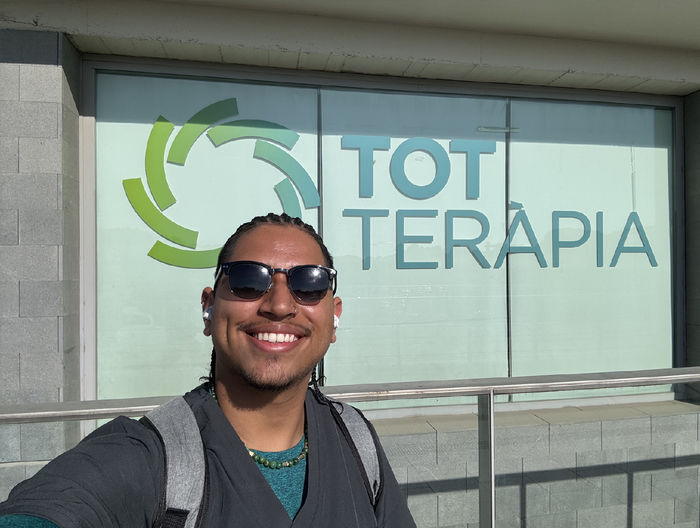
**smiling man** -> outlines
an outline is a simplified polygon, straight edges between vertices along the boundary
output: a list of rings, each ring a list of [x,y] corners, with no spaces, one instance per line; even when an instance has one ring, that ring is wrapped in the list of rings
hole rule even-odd
[[[341,299],[334,296],[338,282],[331,255],[314,229],[297,218],[269,213],[240,226],[220,251],[213,287],[205,287],[201,297],[205,333],[213,338],[210,380],[137,422],[121,417],[100,428],[72,450],[54,460],[31,479],[17,486],[6,503],[0,505],[0,526],[81,527],[107,526],[220,527],[408,528],[416,526],[371,425],[354,408],[327,399],[318,389],[314,369],[336,338],[335,332],[342,310]]]

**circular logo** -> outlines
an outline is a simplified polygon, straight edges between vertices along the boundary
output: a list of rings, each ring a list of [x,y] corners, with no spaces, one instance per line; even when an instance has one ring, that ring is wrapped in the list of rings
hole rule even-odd
[[[190,150],[197,139],[205,133],[215,147],[240,139],[256,139],[253,158],[262,160],[276,167],[285,177],[273,187],[284,212],[292,216],[301,216],[301,205],[297,196],[299,194],[306,209],[318,207],[321,200],[315,185],[306,171],[289,152],[300,138],[297,133],[279,124],[270,121],[246,119],[227,120],[239,114],[235,97],[210,104],[192,116],[180,129],[167,150],[167,144],[175,128],[174,124],[161,115],[155,121],[148,138],[145,155],[146,183],[150,192],[150,197],[141,178],[124,179],[123,185],[127,198],[137,214],[151,229],[170,243],[157,240],[148,252],[149,256],[163,263],[184,268],[204,268],[215,267],[220,248],[208,249],[197,249],[198,232],[177,224],[165,215],[164,211],[177,202],[166,180],[166,164],[185,165]]]

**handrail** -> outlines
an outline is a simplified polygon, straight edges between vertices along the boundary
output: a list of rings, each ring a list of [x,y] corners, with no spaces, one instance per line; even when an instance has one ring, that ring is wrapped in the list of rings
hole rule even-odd
[[[598,389],[638,386],[688,383],[700,381],[700,366],[678,368],[563,375],[555,375],[437,381],[403,382],[378,384],[332,386],[323,388],[325,394],[337,400],[352,402],[365,401],[382,401],[392,399],[413,399],[443,397],[470,396],[482,394],[503,394],[549,392],[569,390]],[[169,400],[171,396],[121,399],[13,405],[0,407],[0,424],[8,424],[113,418],[120,415],[139,416]]]

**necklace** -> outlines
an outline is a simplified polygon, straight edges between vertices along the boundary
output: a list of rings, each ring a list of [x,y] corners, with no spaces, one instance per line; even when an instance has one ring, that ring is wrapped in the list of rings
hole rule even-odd
[[[269,469],[278,469],[295,466],[305,459],[308,453],[308,442],[307,425],[305,420],[304,425],[304,446],[300,454],[293,458],[282,462],[271,460],[245,446],[246,449],[255,462]],[[218,401],[214,387],[211,382],[209,385],[209,391],[214,400],[218,402]]]

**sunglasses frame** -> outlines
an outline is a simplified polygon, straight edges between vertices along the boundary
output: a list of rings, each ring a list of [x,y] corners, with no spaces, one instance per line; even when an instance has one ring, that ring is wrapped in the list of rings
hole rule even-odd
[[[290,274],[301,268],[307,268],[320,269],[327,273],[329,280],[329,288],[335,296],[337,288],[337,271],[332,268],[320,265],[310,264],[297,265],[290,268],[274,268],[264,263],[248,260],[241,260],[222,263],[215,275],[215,285],[223,274],[229,275],[229,271],[232,266],[238,264],[252,264],[263,268],[267,270],[269,275],[269,281],[266,290],[262,292],[260,296],[248,299],[244,297],[239,298],[252,301],[262,298],[272,287],[272,280],[275,273],[285,273],[287,280],[287,287],[294,298],[298,302],[305,305],[311,305],[318,304],[325,296],[325,295],[316,301],[311,302],[300,299],[291,287]],[[231,287],[230,282],[227,280],[226,282],[232,294],[238,297]]]

